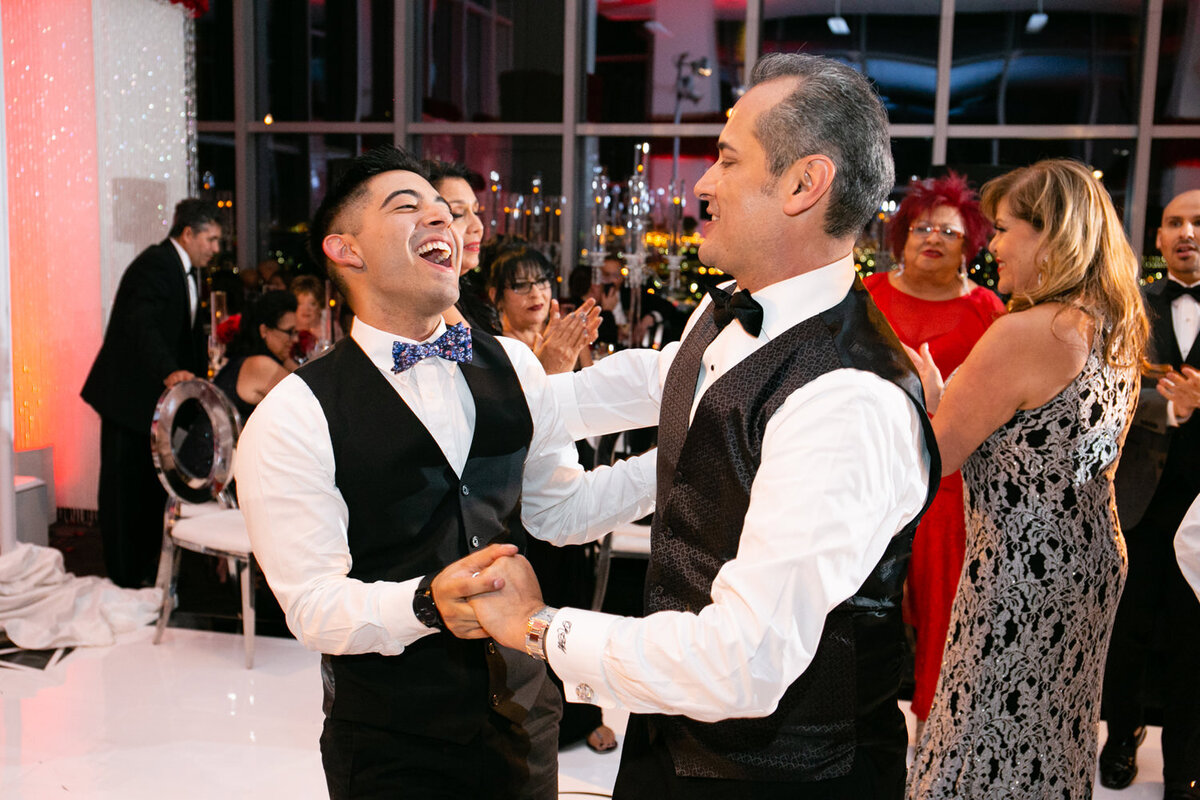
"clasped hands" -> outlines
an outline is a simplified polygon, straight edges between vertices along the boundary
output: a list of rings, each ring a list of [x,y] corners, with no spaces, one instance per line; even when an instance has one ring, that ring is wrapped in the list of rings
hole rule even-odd
[[[459,638],[492,638],[503,646],[518,650],[524,650],[528,618],[544,605],[539,584],[528,562],[513,544],[492,544],[465,557],[444,568],[431,583],[433,598],[449,631]]]

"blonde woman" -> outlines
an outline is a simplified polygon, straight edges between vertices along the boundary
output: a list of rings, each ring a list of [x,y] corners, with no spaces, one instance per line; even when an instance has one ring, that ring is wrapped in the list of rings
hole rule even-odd
[[[1112,476],[1136,401],[1140,364],[1148,328],[1138,288],[1138,263],[1106,191],[1085,166],[1070,160],[1047,160],[1005,175],[985,185],[981,205],[997,229],[989,244],[998,264],[1000,292],[1011,294],[1010,313],[993,323],[945,387],[925,347],[916,355],[930,403],[944,475],[961,468],[966,491],[967,550],[937,691],[909,776],[908,797],[1090,798],[1095,770],[1101,685],[1109,634],[1126,573],[1126,556],[1113,501]]]

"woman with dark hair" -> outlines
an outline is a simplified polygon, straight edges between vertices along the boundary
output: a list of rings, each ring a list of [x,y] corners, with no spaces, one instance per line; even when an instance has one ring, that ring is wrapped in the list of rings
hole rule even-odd
[[[867,277],[864,283],[903,343],[915,350],[924,349],[947,374],[958,367],[995,318],[1005,312],[996,294],[973,283],[967,276],[966,265],[982,247],[992,227],[980,210],[977,196],[964,178],[952,172],[944,177],[911,182],[908,193],[887,226],[886,239],[900,269]],[[906,606],[916,634],[912,711],[916,717],[918,738],[929,712],[937,682],[952,605],[962,567],[965,544],[962,479],[958,471],[943,477],[937,495],[915,532],[906,590]]]
[[[591,363],[590,345],[599,326],[599,308],[593,303],[585,302],[580,308],[565,316],[560,316],[557,301],[551,298],[554,271],[552,265],[540,251],[525,245],[515,245],[499,251],[489,268],[487,286],[488,297],[499,312],[502,335],[522,341],[534,351],[548,375],[574,370],[577,363],[587,366]]]
[[[938,366],[922,351],[909,351],[921,372],[945,475],[962,468],[966,500],[967,550],[935,698],[908,777],[908,798],[1091,798],[1096,767],[1101,685],[1109,637],[1126,574],[1126,552],[1116,511],[1112,479],[1137,399],[1148,325],[1138,285],[1140,266],[1106,190],[1085,164],[1054,158],[1009,173],[983,186],[982,206],[996,227],[989,245],[997,263],[1000,290],[1011,295],[1009,312],[989,327],[944,389]]]
[[[480,206],[475,191],[483,183],[479,176],[461,164],[428,159],[422,163],[431,184],[448,203],[453,219],[451,229],[462,239],[460,275],[460,295],[456,305],[442,315],[448,325],[464,322],[469,326],[484,330],[498,336],[501,331],[495,308],[482,297],[478,277],[484,230],[484,225],[479,216]]]
[[[297,366],[290,353],[298,337],[296,316],[297,302],[295,295],[288,291],[272,290],[252,299],[242,314],[237,334],[230,346],[230,359],[212,381],[231,398],[245,422],[256,406],[274,386]]]

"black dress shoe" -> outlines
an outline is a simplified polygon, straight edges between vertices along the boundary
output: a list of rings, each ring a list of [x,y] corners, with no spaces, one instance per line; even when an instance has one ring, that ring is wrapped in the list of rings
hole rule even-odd
[[[1183,784],[1178,784],[1173,782],[1165,786],[1164,800],[1200,800],[1200,781]]]
[[[1139,726],[1128,736],[1119,738],[1109,737],[1102,750],[1099,759],[1099,769],[1101,786],[1113,789],[1124,789],[1132,783],[1138,772],[1136,757],[1137,750],[1146,735],[1145,726]]]

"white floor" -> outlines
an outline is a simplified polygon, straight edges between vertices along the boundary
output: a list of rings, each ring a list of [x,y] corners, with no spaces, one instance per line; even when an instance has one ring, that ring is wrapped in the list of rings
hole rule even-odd
[[[0,700],[3,704],[3,727],[0,736],[0,797],[4,800],[48,800],[52,798],[84,798],[88,800],[196,800],[258,798],[301,800],[326,798],[317,744],[321,723],[318,657],[291,640],[258,637],[255,669],[244,670],[241,636],[180,629],[169,629],[161,646],[151,645],[153,628],[145,628],[109,648],[79,648],[45,671],[0,667]],[[600,756],[581,744],[560,753],[560,795],[567,798],[610,794],[619,761],[619,750]],[[1096,798],[1157,800],[1162,794],[1160,730],[1152,727],[1139,753],[1140,773],[1136,784],[1121,793],[1097,787]],[[626,715],[606,712],[607,724],[623,735]]]

